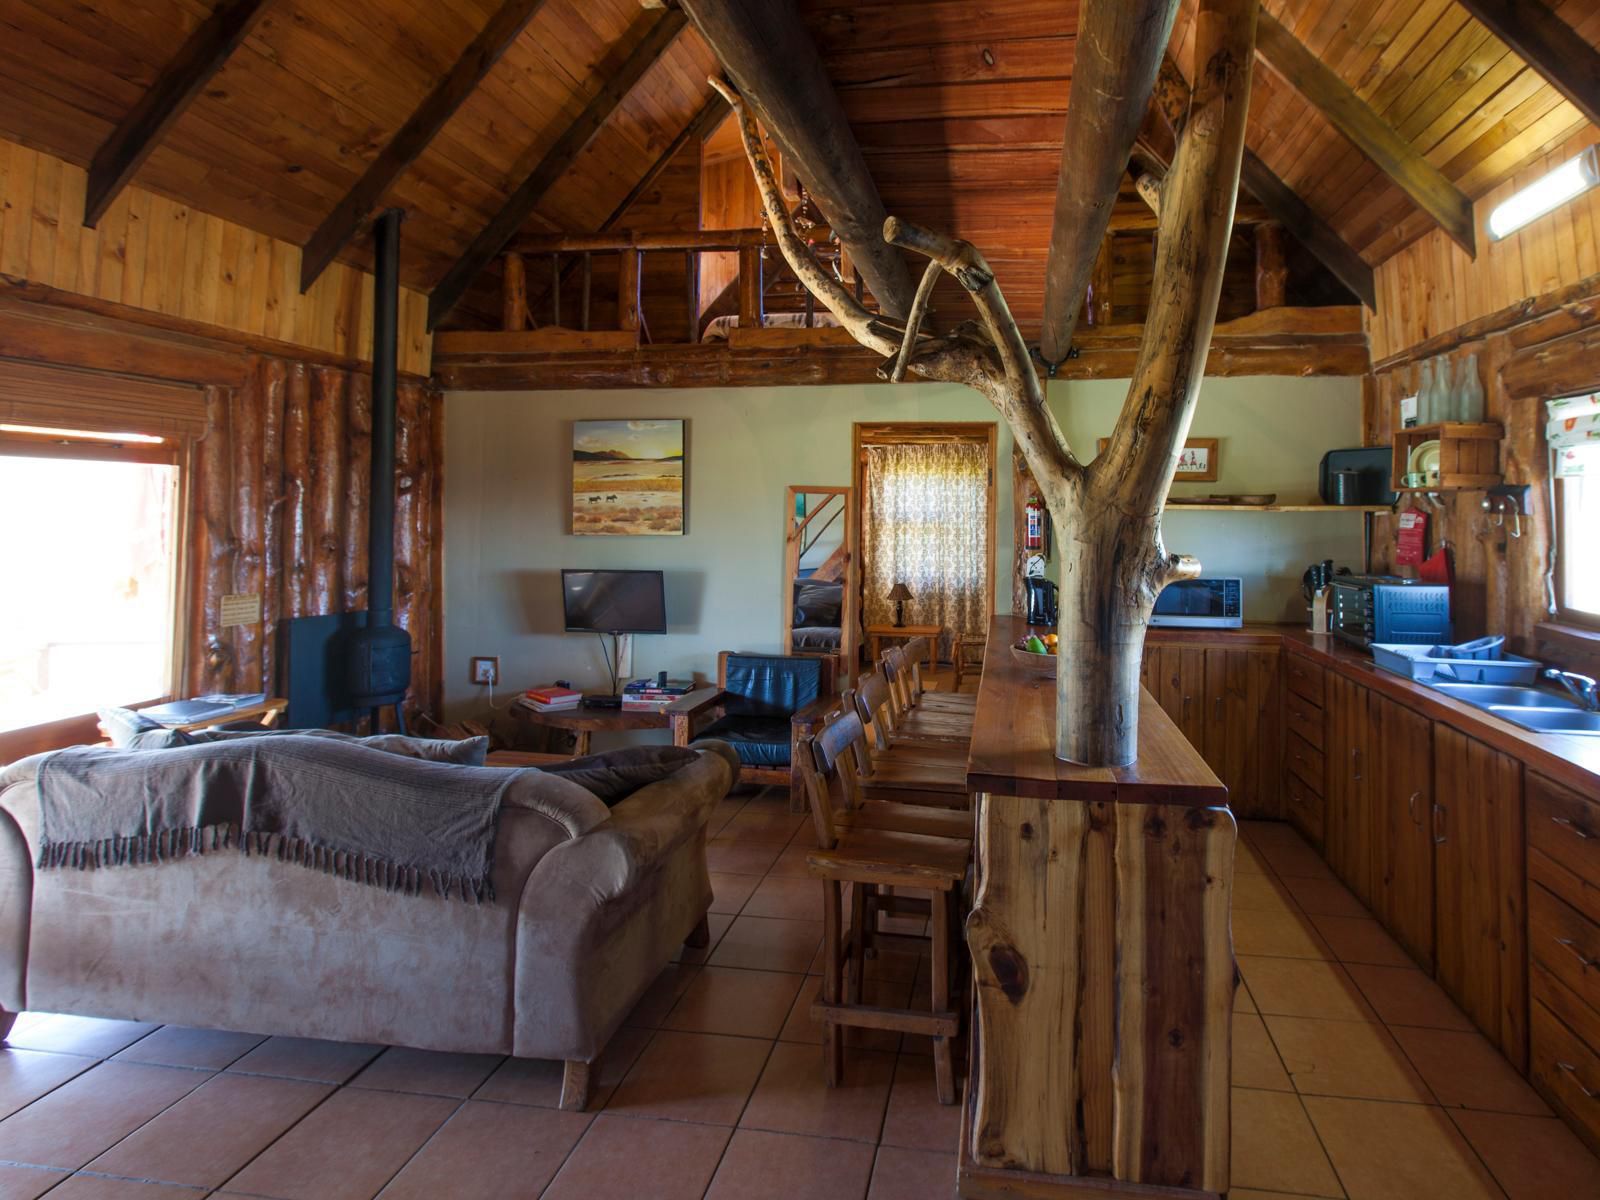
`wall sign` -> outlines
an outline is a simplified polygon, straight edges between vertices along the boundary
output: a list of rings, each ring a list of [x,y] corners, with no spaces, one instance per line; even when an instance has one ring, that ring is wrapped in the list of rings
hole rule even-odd
[[[257,593],[223,594],[220,611],[222,628],[259,624],[262,618],[261,594]]]

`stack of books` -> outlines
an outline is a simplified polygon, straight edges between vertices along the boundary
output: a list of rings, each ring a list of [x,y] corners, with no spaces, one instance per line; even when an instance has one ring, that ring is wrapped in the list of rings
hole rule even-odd
[[[623,687],[623,708],[628,709],[658,710],[666,707],[685,696],[694,689],[693,681],[669,680],[663,683],[656,676],[631,681]]]
[[[578,707],[582,699],[582,693],[573,689],[553,685],[529,689],[524,693],[523,702],[536,711],[543,712],[564,710]]]

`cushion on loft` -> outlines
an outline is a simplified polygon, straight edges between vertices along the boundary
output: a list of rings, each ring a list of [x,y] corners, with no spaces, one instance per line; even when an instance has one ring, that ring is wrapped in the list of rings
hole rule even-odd
[[[695,740],[714,738],[726,741],[734,750],[741,762],[751,766],[772,767],[788,767],[791,761],[791,733],[789,720],[785,717],[734,714],[722,717],[704,728]]]
[[[843,596],[843,583],[807,579],[794,581],[793,624],[798,627],[821,626],[839,626],[841,617]]]
[[[698,751],[682,746],[649,745],[632,747],[577,758],[538,769],[582,786],[611,807],[645,786],[666,778],[699,757]]]

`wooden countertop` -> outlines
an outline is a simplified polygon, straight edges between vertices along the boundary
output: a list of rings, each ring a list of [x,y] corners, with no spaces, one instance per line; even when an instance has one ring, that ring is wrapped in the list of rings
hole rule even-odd
[[[1137,762],[1125,768],[1090,768],[1059,760],[1054,756],[1056,695],[1054,678],[1030,673],[1013,660],[1010,645],[1024,637],[1028,626],[1019,618],[998,615],[991,623],[976,709],[967,776],[968,790],[1001,794],[1064,799],[1211,806],[1226,804],[1227,790],[1151,695],[1141,689],[1139,722],[1140,752]]]

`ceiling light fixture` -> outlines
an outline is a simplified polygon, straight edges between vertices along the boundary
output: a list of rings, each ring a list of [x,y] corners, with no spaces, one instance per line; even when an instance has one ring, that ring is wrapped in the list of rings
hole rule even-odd
[[[1600,163],[1597,159],[1596,146],[1591,146],[1507,199],[1492,210],[1488,220],[1488,230],[1493,240],[1500,240],[1600,184]]]

